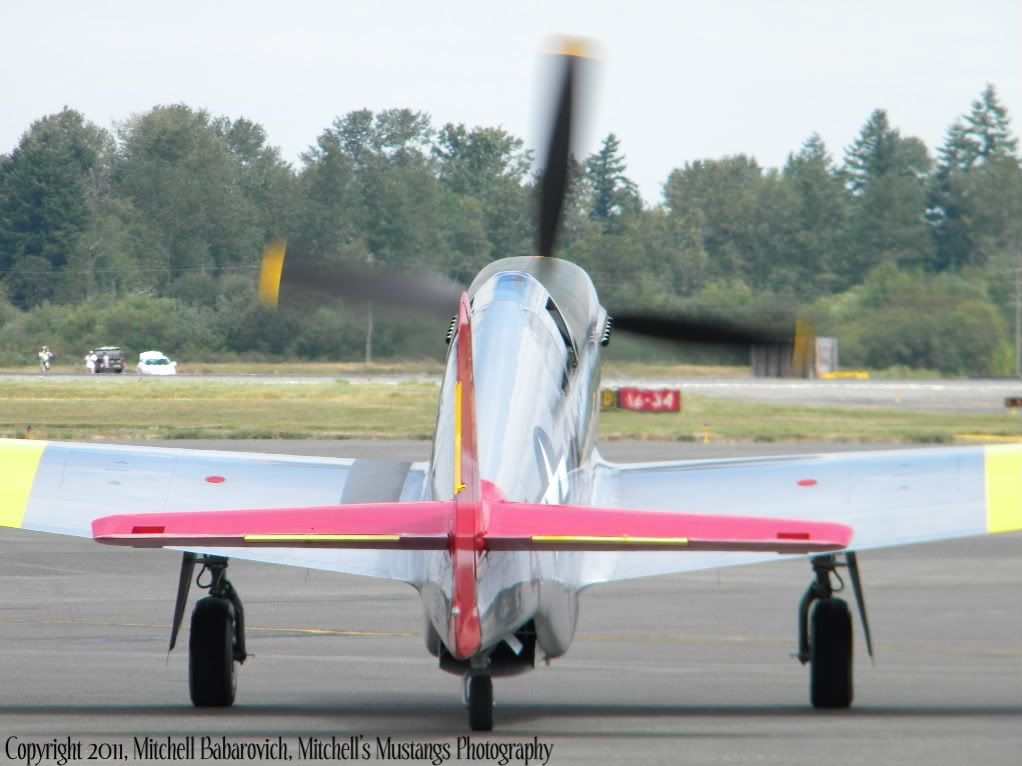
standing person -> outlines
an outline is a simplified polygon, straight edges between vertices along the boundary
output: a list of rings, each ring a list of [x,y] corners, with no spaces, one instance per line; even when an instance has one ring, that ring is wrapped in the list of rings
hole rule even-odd
[[[45,344],[40,350],[38,354],[41,371],[44,374],[48,373],[52,359],[54,355]]]
[[[95,374],[95,366],[96,358],[94,350],[90,349],[85,356],[85,364],[88,374]]]

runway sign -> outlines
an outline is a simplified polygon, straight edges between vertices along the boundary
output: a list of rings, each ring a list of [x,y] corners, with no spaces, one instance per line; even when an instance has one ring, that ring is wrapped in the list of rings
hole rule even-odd
[[[601,401],[601,411],[605,411],[612,410],[617,408],[617,391],[613,389],[605,388],[601,390],[600,403]]]
[[[619,388],[617,395],[617,406],[621,409],[646,412],[681,412],[681,391],[676,389],[643,389],[631,387]]]

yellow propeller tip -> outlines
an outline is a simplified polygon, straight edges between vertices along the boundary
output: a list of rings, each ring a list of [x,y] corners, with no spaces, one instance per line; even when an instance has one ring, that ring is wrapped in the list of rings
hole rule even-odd
[[[569,37],[565,36],[554,38],[550,47],[551,52],[557,55],[561,55],[576,58],[595,58],[595,44],[590,40],[580,37]]]
[[[809,366],[813,363],[815,340],[815,330],[809,321],[805,319],[797,319],[795,335],[793,346],[793,370],[800,376],[808,375]]]
[[[275,239],[268,244],[264,250],[260,272],[258,294],[260,302],[268,308],[274,309],[278,307],[279,293],[286,247],[286,241],[282,239]]]

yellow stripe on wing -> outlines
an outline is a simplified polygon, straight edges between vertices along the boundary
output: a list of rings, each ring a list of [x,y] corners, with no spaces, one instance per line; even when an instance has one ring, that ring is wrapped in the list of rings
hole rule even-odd
[[[1022,445],[998,445],[985,447],[986,510],[987,514],[987,531],[991,533],[1005,532],[1022,529]]]
[[[317,543],[399,543],[402,537],[397,534],[350,534],[346,535],[338,534],[332,535],[302,534],[253,534],[244,536],[245,543],[294,543],[298,542]]]
[[[686,538],[665,538],[618,536],[560,536],[538,535],[531,538],[534,543],[543,544],[569,544],[580,545],[584,544],[603,545],[654,545],[677,546],[687,546],[690,541]]]
[[[0,440],[0,527],[20,528],[23,523],[28,501],[41,457],[46,447],[46,443],[17,440]]]
[[[460,380],[456,382],[455,391],[455,414],[454,475],[454,495],[459,494],[466,489],[466,485],[462,482],[462,444],[463,438],[462,415],[462,402],[463,398],[462,389],[462,383]]]

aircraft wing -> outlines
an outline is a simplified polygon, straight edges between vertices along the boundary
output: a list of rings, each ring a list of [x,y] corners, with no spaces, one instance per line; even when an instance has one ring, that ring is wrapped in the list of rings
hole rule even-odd
[[[0,526],[91,538],[93,520],[114,514],[169,513],[348,505],[420,500],[428,463],[326,458],[234,452],[0,439]],[[395,557],[390,551],[204,547],[188,549],[257,561],[413,581],[416,570],[407,552]]]
[[[834,522],[852,527],[853,535],[849,548],[856,551],[1018,530],[1022,529],[1022,444],[979,447],[907,449],[869,452],[817,454],[742,459],[699,460],[640,464],[601,464],[596,469],[592,503],[597,506],[754,517],[780,517],[797,520]],[[594,569],[592,583],[774,560],[776,554],[696,552],[680,554],[659,552],[643,554],[606,554]]]

